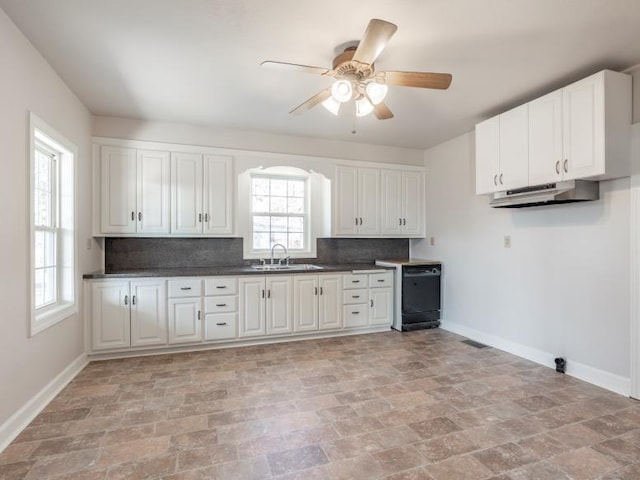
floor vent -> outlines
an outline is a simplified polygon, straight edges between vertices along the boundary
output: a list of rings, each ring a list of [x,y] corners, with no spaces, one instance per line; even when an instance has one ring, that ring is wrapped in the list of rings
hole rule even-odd
[[[461,342],[471,346],[479,349],[488,348],[488,346],[484,344],[468,339],[464,340]]]

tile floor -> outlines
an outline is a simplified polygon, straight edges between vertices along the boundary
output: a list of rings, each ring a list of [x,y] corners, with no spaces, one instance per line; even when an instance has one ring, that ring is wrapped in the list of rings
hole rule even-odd
[[[630,400],[492,348],[478,349],[459,342],[462,338],[439,329],[402,334],[396,332],[90,363],[0,456],[0,479],[161,479],[165,480],[236,479],[314,479],[473,480],[640,479],[640,402]]]

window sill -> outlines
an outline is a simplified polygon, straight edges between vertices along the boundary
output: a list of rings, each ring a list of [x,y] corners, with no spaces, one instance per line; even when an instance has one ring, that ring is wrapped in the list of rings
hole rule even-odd
[[[62,321],[77,313],[78,309],[76,303],[66,303],[47,310],[41,313],[34,313],[32,316],[30,335],[32,337],[37,334]]]

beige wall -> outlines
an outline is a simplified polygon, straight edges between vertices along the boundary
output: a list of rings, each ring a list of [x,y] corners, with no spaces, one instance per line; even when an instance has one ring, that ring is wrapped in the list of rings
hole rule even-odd
[[[0,79],[0,144],[2,148],[2,174],[0,178],[0,203],[2,207],[2,220],[0,224],[0,263],[2,270],[0,277],[0,303],[2,310],[0,317],[0,433],[4,423],[83,352],[83,317],[81,313],[73,316],[31,338],[27,336],[29,319],[28,278],[29,253],[28,192],[28,115],[30,110],[78,146],[79,152],[76,167],[77,188],[78,268],[79,278],[82,273],[96,269],[101,265],[101,253],[95,242],[92,250],[86,250],[86,240],[90,235],[90,206],[91,200],[90,153],[91,117],[87,110],[3,12],[0,9],[0,61],[2,65]],[[82,285],[78,277],[79,295]]]
[[[395,163],[411,165],[423,165],[425,151],[417,149],[373,145],[353,142],[347,142],[305,137],[300,137],[230,129],[200,127],[191,125],[97,116],[94,117],[93,134],[97,136],[206,146],[275,153],[283,153],[365,161]]]

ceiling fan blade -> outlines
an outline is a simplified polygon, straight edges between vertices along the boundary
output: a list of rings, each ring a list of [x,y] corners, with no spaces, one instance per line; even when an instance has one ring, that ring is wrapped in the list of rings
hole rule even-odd
[[[291,114],[300,115],[304,113],[327,99],[331,96],[331,88],[326,88],[310,98],[289,112]]]
[[[394,117],[394,115],[386,105],[384,102],[381,102],[376,105],[374,105],[374,113],[376,117],[380,120],[390,119]]]
[[[369,23],[359,44],[353,57],[353,61],[370,65],[375,61],[397,29],[396,25],[392,23],[377,19],[372,19]]]
[[[389,85],[405,86],[412,87],[438,89],[448,89],[452,80],[452,75],[447,73],[410,72],[390,71],[376,73],[376,78],[382,80],[382,83]]]
[[[284,62],[269,61],[265,61],[261,63],[262,68],[263,67],[286,70],[293,70],[313,74],[326,75],[330,74],[332,70],[320,67],[311,66],[288,63]]]

